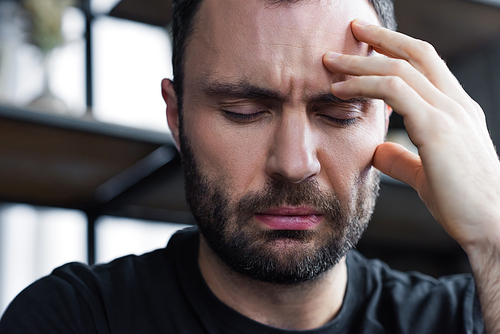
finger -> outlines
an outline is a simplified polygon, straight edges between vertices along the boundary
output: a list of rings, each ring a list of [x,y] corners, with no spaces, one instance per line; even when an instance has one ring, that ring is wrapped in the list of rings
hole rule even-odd
[[[418,70],[425,75],[429,68],[437,70],[447,69],[442,60],[438,55],[433,47],[428,43],[394,31],[375,25],[370,24],[362,20],[356,19],[351,25],[353,34],[359,41],[367,43],[375,49],[381,52],[407,61]]]
[[[331,85],[331,90],[332,94],[344,100],[346,100],[357,97],[364,97],[383,100],[397,113],[404,117],[404,123],[412,141],[419,148],[424,145],[439,137],[442,132],[435,130],[447,124],[452,117],[433,106],[426,101],[400,77],[394,76],[363,76],[361,77],[354,77],[346,81],[335,83]]]
[[[419,156],[411,152],[401,145],[394,143],[387,142],[378,146],[374,154],[373,162],[373,166],[385,174],[391,177],[407,184],[417,190],[419,180],[424,177],[421,159]]]
[[[432,105],[438,108],[449,107],[450,103],[449,98],[440,91],[426,78],[406,61],[398,59],[388,59],[384,57],[367,57],[344,55],[332,52],[328,52],[324,57],[324,61],[325,67],[333,73],[338,73],[355,76],[399,76],[422,97]]]
[[[379,52],[384,53],[397,58],[406,60],[422,74],[441,91],[456,101],[465,106],[471,104],[470,100],[461,86],[458,81],[449,70],[444,62],[439,56],[432,45],[428,43],[376,25],[371,25],[361,20],[356,20],[351,24],[353,33],[357,39],[370,45]]]
[[[405,124],[409,133],[413,124],[422,124],[430,111],[435,113],[438,111],[425,100],[401,78],[396,76],[364,76],[360,77],[354,77],[346,81],[338,82],[331,85],[331,90],[332,94],[344,100],[346,100],[357,97],[364,97],[384,100],[396,112],[405,118]]]

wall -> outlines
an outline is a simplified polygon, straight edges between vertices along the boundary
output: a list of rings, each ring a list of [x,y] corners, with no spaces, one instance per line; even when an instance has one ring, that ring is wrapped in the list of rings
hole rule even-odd
[[[466,90],[473,99],[481,105],[486,115],[488,124],[493,141],[497,147],[497,152],[500,145],[500,33],[499,37],[489,45],[484,48],[464,54],[448,61],[448,65]]]

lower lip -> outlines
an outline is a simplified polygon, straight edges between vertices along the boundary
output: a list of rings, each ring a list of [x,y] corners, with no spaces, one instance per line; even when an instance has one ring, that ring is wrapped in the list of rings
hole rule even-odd
[[[310,230],[316,227],[322,220],[322,215],[279,215],[259,214],[255,214],[256,219],[261,223],[271,229],[276,230]]]

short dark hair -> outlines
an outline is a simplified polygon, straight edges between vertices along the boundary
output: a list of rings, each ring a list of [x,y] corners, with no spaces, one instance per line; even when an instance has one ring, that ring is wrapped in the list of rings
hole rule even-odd
[[[173,0],[172,15],[172,27],[173,43],[172,60],[174,80],[173,86],[177,96],[178,106],[181,119],[182,119],[184,69],[184,55],[187,43],[192,34],[194,26],[193,20],[201,5],[202,0]],[[393,0],[368,0],[372,5],[382,26],[395,31],[397,26],[394,11]],[[267,0],[273,3],[296,2],[301,0]]]

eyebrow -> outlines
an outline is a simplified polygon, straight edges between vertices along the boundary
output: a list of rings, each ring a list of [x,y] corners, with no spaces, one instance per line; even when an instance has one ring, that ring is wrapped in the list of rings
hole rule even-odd
[[[274,100],[282,102],[286,100],[286,98],[278,92],[273,90],[252,85],[244,82],[240,83],[223,83],[217,82],[215,83],[206,83],[204,89],[205,94],[209,96],[216,96],[231,97],[249,99],[259,99]]]
[[[274,90],[257,86],[244,82],[236,83],[208,82],[203,83],[205,94],[212,97],[217,96],[261,100],[271,100],[279,102],[285,102],[289,99],[284,95]],[[314,95],[307,98],[309,104],[317,105],[336,104],[368,104],[371,100],[364,97],[357,97],[345,100],[339,98],[331,93],[321,93],[323,94]]]
[[[324,93],[326,94],[322,94],[315,96],[313,96],[310,100],[311,103],[316,104],[366,104],[370,103],[371,98],[370,100],[364,97],[357,97],[345,100],[339,98],[331,93]]]

